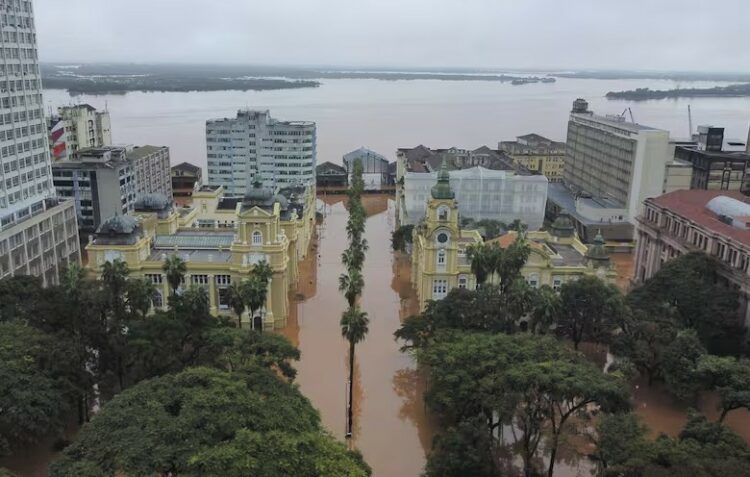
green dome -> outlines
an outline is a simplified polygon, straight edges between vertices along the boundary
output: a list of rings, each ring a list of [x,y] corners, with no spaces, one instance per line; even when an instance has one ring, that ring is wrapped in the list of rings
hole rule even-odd
[[[590,245],[586,254],[586,258],[594,263],[595,266],[603,266],[609,264],[609,256],[606,250],[605,241],[600,230],[594,240],[592,245]]]
[[[450,186],[450,177],[447,169],[445,160],[444,160],[438,173],[437,184],[431,188],[431,194],[434,199],[454,199],[455,195]]]
[[[563,212],[555,219],[551,226],[551,235],[559,237],[569,237],[573,236],[575,232],[575,228],[569,215]]]

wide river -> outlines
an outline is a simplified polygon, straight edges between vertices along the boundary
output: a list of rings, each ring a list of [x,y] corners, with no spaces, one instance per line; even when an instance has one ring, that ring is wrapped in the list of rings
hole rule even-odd
[[[688,137],[688,104],[692,105],[694,127],[700,124],[724,126],[729,137],[746,139],[750,122],[750,98],[700,98],[638,102],[606,100],[607,91],[649,87],[653,89],[669,89],[680,86],[703,87],[721,83],[679,82],[656,80],[620,80],[560,79],[554,84],[530,84],[518,86],[497,82],[421,80],[405,81],[357,80],[324,80],[319,88],[254,92],[231,91],[176,93],[130,93],[123,95],[80,96],[72,97],[64,90],[44,90],[44,101],[49,108],[78,103],[88,103],[97,108],[108,108],[111,114],[113,141],[120,144],[170,146],[172,164],[185,161],[206,167],[205,121],[212,118],[233,117],[239,108],[270,109],[274,117],[283,120],[313,120],[318,124],[318,162],[330,161],[340,163],[342,155],[363,145],[394,160],[396,148],[414,146],[475,148],[482,145],[496,147],[499,140],[511,140],[516,136],[533,132],[558,140],[565,140],[568,115],[573,101],[581,96],[589,101],[591,109],[600,114],[621,114],[626,108],[631,107],[636,122],[669,130],[674,137]]]

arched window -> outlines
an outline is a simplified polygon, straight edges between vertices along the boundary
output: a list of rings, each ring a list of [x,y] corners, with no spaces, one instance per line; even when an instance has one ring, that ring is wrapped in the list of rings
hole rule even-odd
[[[157,290],[155,290],[152,298],[152,302],[155,309],[162,309],[164,305],[163,301],[163,297],[161,291]]]
[[[257,230],[252,233],[252,245],[261,245],[263,244],[263,240],[262,233]]]
[[[439,250],[437,253],[437,267],[443,269],[445,268],[446,260],[446,254],[445,250]]]
[[[443,221],[447,221],[449,218],[449,209],[445,206],[440,206],[438,210],[438,220]]]

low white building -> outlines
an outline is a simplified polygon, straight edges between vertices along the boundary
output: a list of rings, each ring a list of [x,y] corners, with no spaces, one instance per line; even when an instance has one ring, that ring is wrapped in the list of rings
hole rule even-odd
[[[451,188],[455,193],[461,216],[478,221],[485,219],[497,220],[509,224],[517,219],[528,226],[529,230],[541,229],[544,220],[548,183],[547,178],[541,175],[523,175],[505,170],[492,170],[481,167],[472,167],[467,169],[449,171]],[[415,224],[424,217],[427,200],[430,195],[430,191],[437,181],[438,172],[405,172],[403,181],[400,217],[403,224]]]
[[[389,162],[385,157],[367,148],[362,147],[354,151],[348,153],[343,156],[343,162],[348,174],[349,185],[351,182],[355,162],[361,162],[363,169],[363,178],[365,190],[380,190],[385,186],[389,184]]]
[[[112,142],[110,116],[108,111],[99,111],[87,104],[68,106],[58,108],[58,114],[49,120],[50,147],[53,160],[63,160],[80,149],[111,146]]]

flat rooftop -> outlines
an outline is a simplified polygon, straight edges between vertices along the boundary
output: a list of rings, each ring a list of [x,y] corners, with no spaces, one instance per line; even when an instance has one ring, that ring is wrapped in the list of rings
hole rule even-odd
[[[637,133],[644,131],[660,131],[660,129],[628,121],[624,119],[620,120],[613,116],[603,116],[595,114],[577,113],[572,113],[571,118],[580,119],[584,121],[589,121]]]

